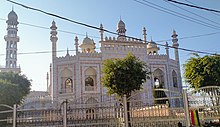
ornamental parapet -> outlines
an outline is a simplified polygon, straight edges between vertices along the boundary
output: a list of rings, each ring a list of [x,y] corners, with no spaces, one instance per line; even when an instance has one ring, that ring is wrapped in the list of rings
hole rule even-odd
[[[148,58],[151,59],[167,59],[168,56],[165,54],[160,54],[158,55],[148,55]]]

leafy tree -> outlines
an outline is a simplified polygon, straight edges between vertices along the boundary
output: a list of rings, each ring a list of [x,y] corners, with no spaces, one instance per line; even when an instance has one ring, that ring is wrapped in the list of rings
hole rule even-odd
[[[201,87],[210,86],[220,86],[220,56],[214,55],[216,56],[207,56],[201,57],[195,54],[195,57],[192,57],[189,59],[187,61],[184,65],[185,71],[184,75],[185,79],[186,82],[189,83],[190,87],[193,88],[197,89]]]
[[[196,89],[203,87],[210,86],[220,86],[220,56],[217,55],[200,57],[199,55],[195,54],[195,56],[190,58],[184,65],[185,69],[184,77],[185,77],[187,83],[189,83],[190,87]],[[200,91],[201,93],[201,91],[209,95],[211,101],[213,106],[219,106],[220,98],[220,91],[219,87],[214,87],[210,89],[207,88]],[[216,111],[219,113],[220,113],[220,109],[218,109],[214,111]]]
[[[11,106],[12,108],[14,104],[19,104],[21,103],[23,98],[29,93],[31,84],[30,82],[25,75],[17,74],[19,73],[7,72],[0,72],[0,104],[5,104]],[[8,116],[6,115],[12,115],[10,114],[0,114],[0,119],[4,119]],[[1,106],[0,109],[0,111],[8,110],[10,109]],[[0,121],[0,126],[3,127],[5,126],[5,123],[1,122]]]
[[[146,63],[145,63],[142,61],[141,61],[131,53],[127,53],[129,54],[124,58],[123,59],[115,58],[105,60],[103,64],[103,74],[104,72],[103,80],[103,84],[107,89],[109,94],[115,94],[122,99],[122,98],[125,94],[127,98],[131,96],[131,93],[142,88],[143,84],[146,80],[147,76],[149,73]],[[129,101],[127,101],[128,115],[128,119],[130,122],[129,107]]]

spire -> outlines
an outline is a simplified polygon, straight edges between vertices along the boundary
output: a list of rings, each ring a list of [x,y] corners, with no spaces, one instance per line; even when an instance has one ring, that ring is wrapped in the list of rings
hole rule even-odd
[[[103,39],[103,32],[104,34],[103,26],[104,25],[100,24],[100,32],[99,30],[100,34],[100,39],[102,40],[100,40],[102,43]]]
[[[144,43],[146,43],[147,42],[146,37],[147,33],[146,35],[146,29],[147,28],[143,27],[143,31]]]
[[[50,35],[51,33],[50,39],[52,43],[52,61],[56,58],[57,54],[56,44],[58,39],[57,34],[57,30],[56,32],[57,29],[55,21],[53,19],[52,24],[50,28],[51,30]]]
[[[68,47],[67,50],[66,56],[70,56],[69,53]]]
[[[78,54],[78,45],[79,45],[78,41],[78,37],[76,35],[75,40],[75,45],[74,43],[75,46],[76,54]]]
[[[165,47],[166,45],[165,50],[166,48],[166,53],[168,60],[169,58],[169,51],[168,42],[166,42]]]
[[[172,46],[174,49],[175,59],[179,64],[179,56],[178,49],[179,45],[177,36],[179,35],[177,35],[175,30],[173,30],[172,34],[171,38],[172,36]]]
[[[179,35],[177,35],[175,30],[173,30],[172,34],[171,38],[172,36],[173,47],[178,47],[179,46],[178,42],[178,38],[176,37]]]
[[[117,27],[118,39],[121,40],[125,40],[126,39],[125,35],[126,33],[125,24],[120,18],[120,22],[119,20]]]

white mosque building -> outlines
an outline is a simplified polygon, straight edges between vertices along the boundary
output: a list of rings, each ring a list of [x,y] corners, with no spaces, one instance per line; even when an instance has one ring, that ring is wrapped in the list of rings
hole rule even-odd
[[[146,63],[149,67],[151,72],[150,78],[143,85],[143,89],[147,91],[139,94],[138,98],[146,100],[145,104],[153,105],[154,101],[147,101],[153,99],[153,88],[161,88],[180,93],[182,92],[182,83],[181,78],[179,57],[178,48],[179,45],[176,32],[174,30],[172,34],[172,46],[174,49],[174,59],[170,58],[169,51],[169,47],[167,42],[165,47],[166,53],[164,54],[160,54],[160,49],[153,40],[147,41],[147,36],[146,29],[143,27],[143,41],[125,37],[126,31],[125,23],[121,20],[117,23],[117,30],[118,36],[114,37],[104,37],[104,29],[102,23],[100,26],[100,41],[96,42],[87,36],[83,40],[79,40],[78,37],[75,37],[75,53],[71,54],[67,51],[66,56],[58,57],[57,54],[58,49],[57,44],[58,43],[57,28],[55,21],[52,22],[50,34],[50,39],[52,46],[52,62],[50,68],[50,72],[47,77],[48,81],[48,89],[47,94],[40,92],[32,92],[30,96],[26,99],[24,108],[36,108],[41,106],[40,103],[37,107],[33,107],[36,102],[43,102],[43,106],[52,106],[52,104],[46,104],[56,101],[61,103],[65,100],[76,100],[81,103],[101,103],[105,99],[106,93],[106,88],[101,84],[102,70],[102,62],[107,59],[112,58],[123,58],[130,52]],[[6,22],[8,25],[7,30],[7,34],[4,38],[7,44],[6,49],[6,65],[4,68],[0,68],[1,71],[11,71],[20,72],[20,67],[17,66],[17,44],[19,41],[19,37],[17,36],[18,26],[18,15],[12,10],[8,15],[8,19]],[[180,104],[180,100],[176,99],[172,100],[168,100],[171,106],[176,106]],[[99,52],[96,51],[96,46],[97,42],[101,44]],[[168,97],[175,96],[170,94],[169,93]]]
[[[141,60],[147,63],[150,68],[151,73],[150,77],[143,86],[143,87],[147,92],[140,94],[138,98],[145,100],[152,100],[149,98],[153,98],[153,88],[161,88],[180,93],[182,92],[182,86],[180,68],[178,48],[179,44],[178,43],[177,35],[174,30],[172,36],[172,46],[174,47],[174,51],[175,59],[170,58],[169,53],[169,47],[166,42],[166,54],[159,54],[159,48],[155,42],[151,40],[149,41],[146,40],[147,36],[145,27],[143,30],[143,41],[132,39],[126,37],[126,29],[125,24],[121,19],[117,25],[117,30],[118,36],[114,37],[104,37],[104,29],[102,23],[100,26],[100,39],[99,43],[101,43],[100,52],[96,51],[96,42],[92,39],[87,36],[81,41],[75,36],[75,53],[71,54],[67,51],[66,55],[61,57],[57,57],[57,49],[58,51],[57,42],[58,44],[57,27],[55,21],[52,22],[50,39],[52,43],[52,64],[50,70],[50,79],[49,92],[53,100],[58,100],[61,102],[66,99],[79,101],[81,103],[99,103],[103,101],[103,96],[106,95],[106,88],[104,88],[101,82],[102,72],[102,62],[107,59],[112,58],[122,58],[126,56],[130,52],[136,56]],[[180,104],[180,102],[177,98],[176,100],[169,100],[170,106],[176,106]],[[150,104],[150,105],[155,102],[149,101],[143,103]],[[168,97],[173,96],[171,95],[167,95]]]

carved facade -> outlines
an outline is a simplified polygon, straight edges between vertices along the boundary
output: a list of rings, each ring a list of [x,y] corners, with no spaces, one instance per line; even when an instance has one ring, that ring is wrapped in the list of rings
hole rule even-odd
[[[52,22],[50,39],[52,43],[52,64],[50,70],[50,78],[49,92],[53,100],[57,100],[61,102],[67,99],[81,103],[87,103],[91,101],[98,103],[103,101],[103,97],[106,93],[106,90],[101,83],[102,69],[102,61],[106,59],[113,58],[122,58],[126,56],[128,52],[132,52],[135,56],[139,57],[140,60],[145,61],[150,68],[151,73],[150,77],[143,86],[148,92],[140,94],[138,98],[147,99],[153,98],[153,94],[152,90],[155,88],[160,88],[175,91],[181,93],[182,91],[182,86],[180,68],[178,49],[178,42],[177,35],[174,30],[172,36],[172,46],[175,47],[174,51],[175,59],[171,59],[169,56],[169,47],[167,43],[165,44],[166,54],[160,54],[159,51],[160,49],[154,41],[146,41],[146,28],[143,29],[143,41],[131,38],[126,38],[126,32],[125,23],[120,19],[117,29],[118,35],[117,37],[104,37],[104,32],[102,24],[100,26],[100,39],[99,43],[101,44],[100,52],[95,51],[96,47],[94,40],[90,38],[86,35],[80,46],[77,36],[75,39],[75,47],[76,51],[75,54],[69,54],[68,50],[66,56],[61,57],[57,57],[57,47],[56,47],[58,39],[56,29],[57,29],[56,25],[54,21]],[[178,100],[170,102],[171,106],[176,106],[179,102]],[[149,102],[143,102],[147,104],[152,104],[155,102]],[[172,96],[171,94],[166,96]],[[81,49],[80,51],[79,46]]]

